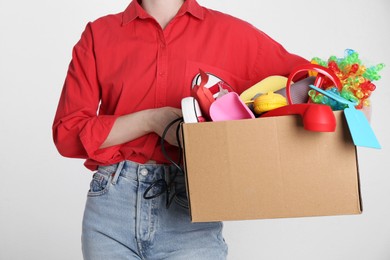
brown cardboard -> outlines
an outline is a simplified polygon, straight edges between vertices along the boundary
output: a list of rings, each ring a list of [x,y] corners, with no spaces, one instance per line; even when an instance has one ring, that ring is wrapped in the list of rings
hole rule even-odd
[[[337,127],[336,132],[313,132],[304,130],[299,116],[289,116],[218,122],[208,122],[182,125],[186,176],[192,222],[236,220],[314,216],[358,214],[362,211],[361,205],[356,148],[353,143],[342,112],[335,112]]]

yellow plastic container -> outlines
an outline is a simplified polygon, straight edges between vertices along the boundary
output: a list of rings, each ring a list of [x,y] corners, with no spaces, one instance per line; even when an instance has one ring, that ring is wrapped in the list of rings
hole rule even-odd
[[[271,92],[262,95],[258,97],[254,100],[253,106],[255,113],[260,114],[280,107],[285,106],[288,104],[286,98],[282,95]]]

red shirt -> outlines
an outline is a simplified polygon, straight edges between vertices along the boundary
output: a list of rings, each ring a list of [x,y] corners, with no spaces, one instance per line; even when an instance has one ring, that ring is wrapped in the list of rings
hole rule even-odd
[[[92,170],[96,169],[98,165],[108,165],[124,160],[130,160],[141,163],[152,160],[162,163],[167,162],[161,152],[159,137],[152,133],[127,143],[102,149],[98,149],[105,140],[118,116],[146,109],[168,106],[180,108],[181,98],[190,96],[191,82],[200,69],[211,73],[226,81],[238,94],[269,75],[288,75],[292,67],[308,62],[305,59],[287,52],[282,46],[248,23],[228,15],[202,7],[194,0],[186,0],[177,14],[164,30],[160,26],[151,16],[146,13],[137,1],[133,0],[124,12],[103,17],[87,25],[79,41],[75,46],[53,124],[53,137],[57,148],[63,156],[86,159],[85,166]],[[171,154],[176,150],[170,147]]]

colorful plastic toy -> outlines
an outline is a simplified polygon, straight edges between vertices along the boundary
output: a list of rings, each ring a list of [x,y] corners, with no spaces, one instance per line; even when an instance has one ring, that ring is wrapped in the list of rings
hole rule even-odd
[[[382,63],[367,68],[361,61],[357,52],[350,49],[346,49],[343,58],[337,58],[336,56],[332,56],[326,61],[323,60],[317,57],[313,58],[311,62],[314,64],[326,67],[333,71],[340,81],[342,86],[331,90],[334,93],[339,93],[339,95],[348,100],[354,99],[359,101],[356,108],[361,108],[364,106],[369,106],[369,98],[376,87],[372,82],[381,79],[379,72],[386,66]],[[335,107],[330,104],[328,99],[319,93],[315,95],[313,91],[309,96],[311,97],[311,101],[315,103],[331,105],[333,109],[337,109],[340,107]],[[334,87],[330,82],[324,82],[321,88],[326,89]],[[310,75],[316,75],[316,72],[311,72]]]

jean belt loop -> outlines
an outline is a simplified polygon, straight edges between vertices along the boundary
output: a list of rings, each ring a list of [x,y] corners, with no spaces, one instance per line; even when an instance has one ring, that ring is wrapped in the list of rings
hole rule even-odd
[[[118,179],[120,175],[121,171],[122,170],[125,163],[125,161],[120,161],[122,162],[119,162],[116,170],[113,177],[112,182],[113,185],[116,185]]]

